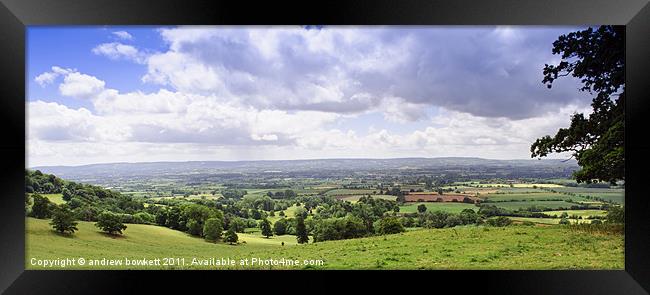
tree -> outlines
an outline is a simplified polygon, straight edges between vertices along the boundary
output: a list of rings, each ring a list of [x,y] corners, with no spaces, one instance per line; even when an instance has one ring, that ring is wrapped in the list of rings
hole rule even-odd
[[[261,230],[263,237],[264,235],[267,239],[268,238],[271,236],[273,236],[273,234],[270,222],[266,219],[264,219],[259,222],[259,226]]]
[[[417,210],[419,213],[423,213],[427,211],[427,209],[426,205],[422,204],[420,204],[419,206],[418,204]]]
[[[236,232],[241,232],[243,233],[247,225],[245,221],[245,220],[242,219],[238,217],[236,217],[231,220],[228,228],[230,229],[231,228]]]
[[[306,227],[304,222],[304,218],[302,216],[298,216],[296,219],[296,230],[297,242],[300,244],[307,243],[310,241],[309,240]]]
[[[589,183],[602,181],[614,184],[620,180],[624,180],[624,106],[625,94],[625,26],[601,26],[597,29],[590,28],[560,36],[553,44],[553,54],[561,54],[562,61],[557,65],[545,65],[543,71],[544,77],[543,82],[549,89],[557,78],[571,75],[582,80],[583,87],[578,90],[595,94],[591,105],[594,111],[587,117],[581,113],[575,113],[571,118],[570,128],[560,128],[554,137],[547,135],[536,140],[531,146],[531,157],[544,157],[551,153],[570,152],[581,168],[573,173],[576,181]]]
[[[63,188],[62,193],[62,199],[67,202],[68,200],[69,202],[73,195],[69,189],[65,188]]]
[[[394,217],[383,217],[379,222],[379,233],[383,235],[388,234],[393,234],[398,233],[406,231],[405,230],[402,224],[398,218]]]
[[[31,211],[32,199],[29,193],[25,193],[25,212],[27,216],[29,216],[31,215]]]
[[[191,219],[186,222],[187,232],[191,235],[197,236],[201,236],[203,231],[203,225],[198,221],[194,219]]]
[[[273,224],[273,231],[275,234],[276,235],[285,235],[287,231],[287,223],[286,219],[282,218],[278,220]]]
[[[33,202],[31,216],[40,219],[46,219],[51,217],[52,213],[52,209],[54,205],[49,199],[39,194],[32,194]]]
[[[225,242],[227,242],[232,245],[232,244],[237,243],[238,239],[238,236],[236,232],[231,228],[226,232],[224,239]]]
[[[115,213],[109,211],[105,211],[98,215],[98,220],[95,224],[95,226],[110,234],[115,234],[117,233],[122,234],[122,231],[128,227],[123,224],[121,216]]]
[[[223,228],[223,224],[221,219],[217,218],[210,218],[205,221],[203,228],[203,235],[206,240],[211,241],[217,241],[221,239]]]
[[[54,210],[50,224],[56,231],[62,234],[66,234],[67,233],[72,234],[79,229],[75,226],[78,224],[74,220],[74,213],[66,206],[62,206]]]

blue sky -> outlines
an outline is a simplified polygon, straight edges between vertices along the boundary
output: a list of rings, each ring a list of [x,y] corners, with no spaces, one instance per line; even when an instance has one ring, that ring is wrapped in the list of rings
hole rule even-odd
[[[298,27],[147,27],[122,26],[100,27],[36,27],[27,29],[27,65],[28,166],[71,165],[114,162],[330,158],[337,157],[422,157],[463,156],[493,158],[528,158],[528,148],[534,139],[566,126],[573,111],[588,111],[590,97],[577,91],[580,83],[571,77],[558,81],[550,91],[541,83],[543,64],[558,62],[558,57],[551,54],[552,43],[558,36],[580,28],[567,27],[321,27],[317,29]]]

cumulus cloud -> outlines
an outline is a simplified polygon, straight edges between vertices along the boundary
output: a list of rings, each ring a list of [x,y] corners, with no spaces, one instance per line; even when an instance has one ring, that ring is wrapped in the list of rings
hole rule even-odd
[[[138,63],[144,63],[146,60],[146,55],[133,46],[124,44],[117,42],[113,42],[109,43],[104,43],[99,45],[92,49],[92,52],[95,54],[105,56],[113,60],[117,60],[121,59],[128,60]]]
[[[128,40],[132,40],[133,38],[133,36],[129,33],[125,31],[116,31],[111,33],[119,39]]]
[[[182,91],[194,92],[199,91],[229,95],[254,107],[350,113],[372,110],[388,105],[397,97],[413,106],[426,105],[439,106],[484,117],[528,118],[568,104],[586,100],[585,95],[576,92],[577,82],[569,78],[558,82],[551,92],[541,82],[541,68],[552,59],[551,44],[558,35],[568,30],[560,28],[478,27],[471,28],[455,27],[341,28],[329,27],[318,30],[306,30],[290,27],[256,28],[181,27],[161,30],[162,37],[169,45],[169,50],[152,56],[148,63],[148,71],[142,81],[170,86]]]
[[[110,118],[93,115],[89,110],[84,108],[72,109],[60,104],[53,102],[46,102],[40,100],[27,103],[28,121],[28,137],[32,139],[59,142],[63,141],[72,142],[124,141],[130,136],[130,128],[115,118]]]
[[[65,75],[63,82],[59,86],[59,90],[62,95],[71,97],[80,98],[90,98],[95,95],[102,92],[104,90],[105,82],[93,76],[76,72],[70,72]]]
[[[71,69],[64,69],[57,66],[54,66],[50,69],[53,71],[49,72],[45,72],[35,77],[35,82],[36,82],[42,87],[53,83],[55,79],[59,77],[60,75],[64,75],[74,71],[76,70]]]
[[[35,77],[35,82],[42,86],[57,83],[61,96],[84,99],[91,107],[74,109],[61,102],[28,101],[29,152],[40,164],[82,158],[88,163],[133,160],[277,159],[338,157],[473,156],[492,158],[527,158],[533,140],[567,126],[571,113],[588,111],[589,99],[577,91],[577,83],[569,78],[558,81],[551,92],[541,82],[543,64],[554,62],[550,49],[552,41],[565,30],[560,28],[474,27],[399,27],[323,28],[316,30],[288,27],[265,28],[181,27],[158,30],[168,49],[147,55],[134,46],[116,42],[100,44],[92,50],[95,54],[142,64],[146,73],[140,78],[152,91],[121,91],[97,77],[71,69],[56,67]],[[343,123],[374,113],[370,122],[360,118],[355,127]],[[407,126],[402,129],[385,126]]]

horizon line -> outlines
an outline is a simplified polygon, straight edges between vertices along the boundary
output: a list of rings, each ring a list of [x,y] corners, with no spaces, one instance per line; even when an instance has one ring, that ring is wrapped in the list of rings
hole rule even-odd
[[[466,156],[444,156],[442,157],[406,157],[372,158],[312,158],[290,159],[253,160],[192,160],[184,161],[180,160],[176,161],[153,161],[131,162],[104,162],[73,165],[41,165],[26,167],[26,169],[44,168],[53,167],[77,167],[97,165],[124,164],[138,164],[161,163],[186,163],[209,162],[226,162],[230,163],[243,162],[268,162],[291,161],[305,161],[328,160],[388,160],[411,159],[442,159],[449,158],[472,159],[499,161],[510,161],[557,160],[568,161],[572,158],[567,159],[553,158],[523,158],[501,159],[486,158]]]

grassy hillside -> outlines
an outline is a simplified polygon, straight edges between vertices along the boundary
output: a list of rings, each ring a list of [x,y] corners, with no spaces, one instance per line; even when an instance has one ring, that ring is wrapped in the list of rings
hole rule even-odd
[[[27,218],[26,256],[26,269],[44,268],[30,265],[31,258],[42,259],[54,259],[63,257],[93,259],[151,259],[167,257],[185,258],[186,268],[222,268],[213,266],[189,266],[193,258],[231,258],[237,261],[244,258],[322,260],[324,265],[298,268],[354,269],[623,269],[624,251],[623,237],[619,235],[592,235],[572,231],[560,226],[537,227],[515,226],[501,228],[468,226],[445,229],[417,230],[393,235],[301,245],[296,245],[294,236],[275,237],[267,240],[254,233],[238,235],[247,243],[234,246],[221,243],[213,244],[180,232],[157,226],[129,224],[123,237],[111,237],[97,231],[92,222],[79,222],[79,231],[72,237],[64,237],[52,232],[47,220]],[[180,268],[176,266],[131,267],[121,266],[106,266],[94,267],[86,265],[70,267],[76,269]],[[269,266],[258,266],[255,268],[269,268]],[[285,246],[278,245],[285,240]],[[236,266],[235,268],[251,268]]]
[[[58,193],[60,194],[42,194],[43,197],[45,197],[51,202],[58,205],[66,203],[64,199],[63,201],[63,197],[62,194]]]

